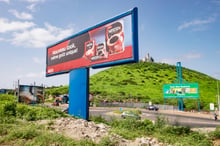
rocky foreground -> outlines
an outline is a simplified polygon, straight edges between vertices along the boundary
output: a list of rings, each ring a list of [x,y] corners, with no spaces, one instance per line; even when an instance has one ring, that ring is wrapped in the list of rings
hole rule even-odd
[[[140,146],[144,145],[153,146],[163,146],[164,144],[159,142],[156,138],[144,137],[137,138],[134,140],[127,140],[118,135],[109,133],[110,127],[104,124],[95,124],[93,121],[89,122],[85,120],[81,119],[65,118],[61,118],[51,121],[48,128],[55,132],[59,134],[62,134],[68,137],[78,140],[85,139],[89,139],[95,142],[95,143],[99,143],[101,139],[107,136],[113,141],[118,141],[118,145],[121,146]],[[50,121],[43,121],[45,122],[41,122],[41,124],[42,124]]]

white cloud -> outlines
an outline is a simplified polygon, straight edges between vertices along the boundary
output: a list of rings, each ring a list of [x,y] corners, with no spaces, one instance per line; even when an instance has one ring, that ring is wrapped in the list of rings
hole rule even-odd
[[[19,13],[17,10],[12,9],[8,11],[13,14],[16,18],[24,20],[29,20],[33,19],[33,16],[31,14],[24,12]]]
[[[0,38],[0,41],[6,41],[8,40],[4,38]]]
[[[197,59],[201,58],[202,55],[199,53],[188,53],[190,54],[185,54],[183,57],[183,59],[192,60],[193,59]]]
[[[30,72],[30,73],[18,75],[17,78],[21,79],[30,78],[44,78],[45,74],[45,72]]]
[[[72,28],[64,29],[53,26],[47,23],[45,24],[45,28],[33,28],[29,30],[26,30],[22,32],[14,32],[12,37],[13,39],[11,40],[13,44],[19,46],[23,46],[33,48],[40,48],[45,47],[54,42],[65,38],[66,37],[70,36],[73,32],[73,30]]]
[[[10,3],[10,0],[0,0],[0,2],[4,2],[8,4]]]
[[[187,53],[189,54],[185,54],[185,55],[174,58],[168,58],[160,59],[162,60],[159,62],[164,63],[175,65],[176,63],[177,62],[183,60],[191,61],[192,60],[201,58],[203,56],[199,53]]]
[[[178,62],[178,59],[170,58],[165,58],[163,59],[159,62],[164,63],[170,64],[173,65],[177,64],[175,63]]]
[[[31,58],[33,59],[34,63],[39,64],[43,64],[45,61],[46,60],[36,57]]]
[[[214,17],[210,17],[207,19],[202,20],[198,19],[187,22],[185,22],[179,26],[178,25],[178,29],[179,31],[187,28],[193,28],[193,29],[198,31],[199,29],[200,31],[200,27],[205,28],[201,26],[205,26],[203,25],[207,24],[215,22],[216,19]]]
[[[33,12],[35,11],[36,4],[34,3],[29,5],[28,4],[27,9],[28,9]]]
[[[39,78],[44,77],[44,73],[40,72],[41,73],[37,73],[33,72],[35,73],[30,73],[26,74],[26,77],[33,78]]]
[[[0,27],[1,25],[0,29],[0,33],[3,33],[12,31],[25,30],[34,26],[36,25],[32,22],[24,21],[25,22],[17,21],[11,21],[11,23],[8,19],[2,18],[0,18]]]
[[[220,79],[220,72],[217,72],[213,74],[213,77]]]
[[[46,0],[20,0],[23,1],[31,3],[44,2]]]
[[[219,5],[220,5],[220,0],[212,0],[211,2],[216,4]]]

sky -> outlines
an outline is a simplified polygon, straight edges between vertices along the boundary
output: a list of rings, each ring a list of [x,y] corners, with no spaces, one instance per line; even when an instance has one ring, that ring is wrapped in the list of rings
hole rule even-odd
[[[220,0],[186,0],[182,1],[178,0],[115,0],[108,1],[98,0],[5,0],[0,0],[0,61],[1,65],[0,76],[0,88],[14,88],[18,81],[22,84],[28,85],[32,84],[48,86],[69,85],[69,74],[58,75],[50,77],[45,77],[46,63],[46,47],[57,42],[93,26],[136,7],[138,8],[138,22],[139,44],[139,59],[143,58],[148,53],[154,58],[155,62],[161,62],[176,65],[176,62],[180,61],[183,67],[198,71],[208,75],[216,79],[220,79]],[[103,69],[90,69],[90,76],[96,73]]]

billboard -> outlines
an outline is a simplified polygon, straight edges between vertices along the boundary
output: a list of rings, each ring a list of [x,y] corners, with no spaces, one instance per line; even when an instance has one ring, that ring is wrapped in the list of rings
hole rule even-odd
[[[41,86],[35,86],[23,85],[19,85],[19,89],[18,102],[27,103],[25,104],[30,104],[43,103],[44,101],[43,87]]]
[[[0,94],[6,94],[7,92],[7,90],[5,89],[0,89]]]
[[[179,97],[184,98],[199,98],[199,88],[198,83],[188,83],[186,84],[167,84],[163,85],[163,92],[164,98],[181,98]]]
[[[73,69],[87,67],[93,67],[93,68],[109,66],[119,64],[138,61],[138,41],[137,18],[137,8],[134,9],[97,25],[61,41],[53,45],[47,46],[46,76],[49,76],[62,73],[66,73]]]

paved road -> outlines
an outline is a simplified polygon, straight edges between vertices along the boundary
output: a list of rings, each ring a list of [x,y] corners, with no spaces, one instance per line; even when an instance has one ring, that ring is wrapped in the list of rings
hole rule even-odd
[[[159,117],[163,117],[168,120],[169,123],[175,125],[179,125],[193,127],[191,128],[198,127],[200,128],[205,127],[215,127],[220,125],[220,119],[216,121],[214,121],[214,115],[209,114],[197,113],[184,112],[174,111],[161,110],[157,111],[149,111],[145,109],[138,109],[142,111],[141,117],[143,118],[141,119],[147,119],[154,120],[154,121]],[[113,118],[121,118],[119,114],[114,114],[113,111],[115,110],[119,110],[119,107],[90,107],[89,110],[89,115],[92,116],[97,116],[101,115],[103,117],[108,120],[110,120]],[[62,110],[66,109],[69,106],[64,104],[57,107],[55,108],[58,108]],[[123,108],[123,110],[129,109],[130,110],[133,108]],[[52,107],[50,103],[46,106],[51,107]]]
[[[168,120],[169,123],[175,125],[179,125],[192,127],[215,127],[220,125],[220,120],[216,121],[214,121],[214,116],[206,114],[196,113],[192,113],[173,111],[163,111],[163,110],[156,112],[158,111],[150,111],[143,109],[141,109],[142,113],[141,117],[143,118],[141,119],[147,119],[154,120],[154,121],[159,117],[163,117]],[[99,107],[90,107],[90,116],[96,116],[100,115],[104,117],[104,118],[108,120],[114,117],[119,118],[120,118],[120,115],[114,114],[113,111],[115,110],[119,110],[119,107],[115,108]],[[127,108],[123,108],[123,110],[125,109]]]

